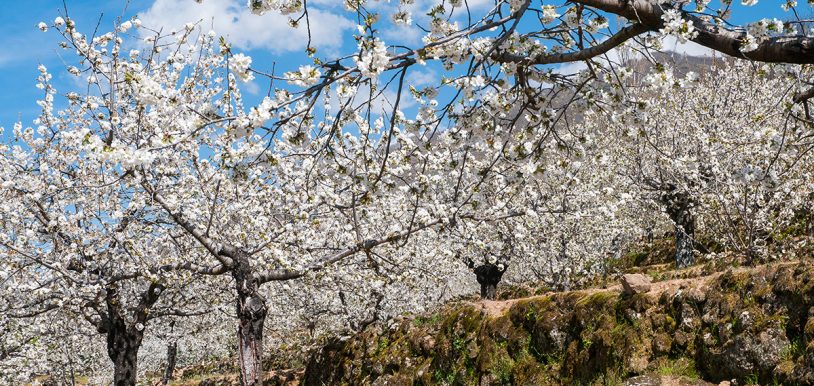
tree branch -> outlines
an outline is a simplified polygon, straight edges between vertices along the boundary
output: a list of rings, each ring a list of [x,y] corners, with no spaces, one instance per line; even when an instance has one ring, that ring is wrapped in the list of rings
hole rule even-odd
[[[194,238],[226,267],[231,267],[233,264],[231,248],[227,248],[216,243],[198,229],[181,215],[171,209],[162,196],[157,193],[146,181],[142,181],[142,185],[151,195],[154,200],[168,213],[171,218]]]
[[[529,64],[548,64],[572,62],[587,60],[603,54],[630,39],[649,30],[646,26],[637,23],[626,27],[622,29],[608,39],[594,46],[579,51],[563,53],[542,53],[532,57],[528,57],[521,55],[507,53],[503,53],[495,56],[493,59],[499,62],[511,62]]]
[[[692,21],[699,34],[692,41],[706,47],[730,56],[762,62],[806,64],[814,63],[814,38],[802,36],[792,37],[775,37],[767,39],[759,44],[756,50],[745,52],[741,51],[742,41],[746,35],[745,31],[734,31],[726,29],[686,12],[682,12],[682,17]],[[643,25],[652,31],[656,31],[664,26],[661,17],[664,11],[658,2],[649,0],[573,0],[573,2],[618,15]]]
[[[806,101],[811,98],[814,97],[814,87],[812,87],[807,90],[796,94],[795,94],[793,98],[793,102],[798,103],[800,103]]]
[[[299,278],[303,276],[310,271],[318,271],[323,269],[327,266],[362,251],[368,251],[375,247],[380,245],[397,241],[414,233],[442,223],[440,219],[381,239],[373,240],[367,240],[359,243],[338,253],[327,256],[315,262],[300,270],[283,269],[269,270],[258,275],[256,280],[260,284],[272,281],[281,281]]]

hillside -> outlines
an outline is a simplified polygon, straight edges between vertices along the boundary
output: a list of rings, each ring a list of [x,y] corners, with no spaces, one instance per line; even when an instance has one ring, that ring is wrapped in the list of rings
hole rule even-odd
[[[460,385],[659,384],[705,384],[733,380],[740,384],[814,384],[814,317],[810,310],[814,303],[814,262],[805,260],[745,268],[734,268],[704,276],[654,282],[649,292],[630,296],[622,293],[620,286],[556,293],[503,301],[459,302],[445,306],[436,313],[412,317],[408,316],[373,326],[349,340],[333,339],[312,357],[306,368],[302,383],[306,385],[420,385],[441,384]]]

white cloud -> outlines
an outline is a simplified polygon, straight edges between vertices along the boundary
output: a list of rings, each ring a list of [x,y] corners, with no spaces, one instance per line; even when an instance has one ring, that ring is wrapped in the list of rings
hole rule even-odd
[[[440,79],[436,73],[436,72],[431,69],[422,70],[420,69],[408,73],[406,83],[415,87],[419,87],[429,85],[433,85],[438,86]]]
[[[308,36],[305,20],[302,20],[299,27],[295,29],[289,26],[287,17],[272,12],[261,16],[251,14],[244,0],[206,0],[199,4],[189,0],[156,0],[151,7],[139,15],[146,27],[157,30],[162,28],[165,32],[173,30],[180,30],[186,23],[202,21],[204,31],[211,26],[214,31],[225,38],[235,46],[242,49],[265,49],[278,53],[302,50],[306,47]],[[337,49],[342,45],[346,30],[355,27],[355,23],[341,16],[319,9],[309,9],[312,46],[325,49]]]
[[[396,42],[403,44],[417,46],[422,43],[422,37],[426,34],[421,29],[414,25],[393,25],[389,20],[385,22],[387,23],[381,33],[385,42]]]

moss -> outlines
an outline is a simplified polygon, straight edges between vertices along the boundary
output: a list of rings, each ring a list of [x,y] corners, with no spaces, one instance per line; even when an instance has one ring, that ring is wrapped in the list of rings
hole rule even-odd
[[[650,315],[650,320],[654,329],[657,331],[672,332],[676,330],[677,324],[675,320],[671,315],[664,313],[654,313]]]
[[[628,251],[617,260],[611,262],[611,268],[619,271],[628,272],[641,272],[642,270],[637,268],[650,268],[654,266],[673,263],[675,251],[675,241],[673,237],[658,238],[649,243],[640,243],[632,245]]]
[[[375,352],[379,353],[382,352],[386,350],[390,342],[388,336],[384,335],[378,339],[377,351]]]
[[[618,293],[610,291],[599,291],[583,297],[576,302],[575,307],[577,310],[582,309],[588,311],[599,311],[606,310],[616,304],[619,297]]]
[[[412,322],[416,326],[420,327],[428,325],[436,325],[441,319],[441,314],[437,313],[433,313],[433,314],[426,316],[421,315],[414,318]]]
[[[448,311],[441,323],[443,329],[450,333],[461,335],[469,331],[473,331],[481,322],[482,317],[481,312],[472,305],[466,304],[462,304]]]
[[[626,384],[624,380],[630,376],[624,370],[618,369],[612,369],[599,375],[590,385],[597,386],[622,386]]]
[[[750,272],[745,271],[741,271],[737,272],[731,269],[721,275],[719,279],[719,284],[722,289],[733,290],[739,293],[743,291],[747,286],[750,280]]]
[[[814,341],[814,316],[808,318],[804,327],[804,336],[807,342],[808,341]]]
[[[515,385],[553,385],[558,384],[552,374],[549,367],[539,363],[532,355],[526,355],[516,359],[512,372],[512,379]]]
[[[369,384],[381,376],[386,383],[412,384],[525,384],[544,385],[567,384],[614,384],[629,376],[654,373],[679,379],[704,377],[716,381],[735,378],[743,380],[748,376],[743,369],[758,368],[759,381],[771,382],[774,377],[785,384],[800,383],[806,373],[807,357],[814,354],[814,316],[810,321],[808,312],[814,305],[814,279],[810,279],[812,263],[801,265],[727,272],[703,285],[704,297],[688,296],[689,291],[667,290],[658,300],[646,295],[622,297],[615,291],[574,291],[516,301],[501,317],[488,317],[477,308],[465,303],[451,304],[438,313],[402,322],[397,329],[373,328],[348,342],[339,354],[323,364],[344,367],[332,384]],[[743,354],[746,349],[759,353],[767,338],[780,343],[781,350],[778,365],[766,370],[766,357]]]
[[[803,355],[805,352],[805,347],[803,341],[798,339],[792,341],[781,351],[781,358],[785,361],[792,362]]]
[[[538,297],[519,301],[512,305],[507,314],[515,323],[533,325],[542,319],[550,316],[550,313],[556,305],[551,297],[547,296]]]
[[[493,374],[495,375],[496,381],[503,385],[507,385],[512,384],[512,371],[515,365],[515,363],[513,359],[507,355],[502,355],[498,357],[496,362],[494,362],[492,369]]]
[[[455,380],[455,374],[453,371],[441,369],[435,369],[433,373],[433,380],[438,383],[454,384]]]

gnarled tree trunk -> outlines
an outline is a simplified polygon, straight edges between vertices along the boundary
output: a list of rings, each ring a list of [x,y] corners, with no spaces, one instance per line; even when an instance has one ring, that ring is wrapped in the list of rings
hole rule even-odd
[[[164,288],[162,284],[155,282],[149,284],[148,289],[141,294],[141,298],[134,311],[132,320],[129,324],[125,317],[126,308],[123,306],[117,283],[109,283],[106,287],[105,299],[106,307],[106,312],[100,311],[101,320],[97,327],[100,333],[106,334],[108,355],[114,365],[114,386],[132,386],[136,385],[138,369],[138,352],[141,345],[149,314],[152,307],[158,300],[160,295]]]
[[[667,213],[675,225],[676,248],[675,259],[677,268],[683,268],[694,264],[695,228],[695,217],[692,211],[693,203],[688,193],[673,189],[661,198],[666,205]]]
[[[239,363],[241,375],[241,385],[246,386],[262,386],[262,351],[263,327],[267,311],[265,300],[259,293],[257,283],[252,274],[248,256],[242,252],[235,258],[235,268],[231,271],[235,280],[238,297],[237,314],[239,323],[238,330],[238,343]]]
[[[103,330],[106,334],[108,355],[114,365],[114,386],[132,386],[136,385],[138,366],[138,351],[143,339],[143,326],[141,331],[135,326],[129,326],[124,317],[117,285],[108,285],[106,294],[107,316]]]
[[[140,339],[137,340],[132,337],[125,337],[120,339],[116,339],[118,347],[113,351],[109,350],[109,355],[114,364],[114,386],[132,386],[136,385],[137,369],[138,371],[137,360],[138,350],[141,343]]]

